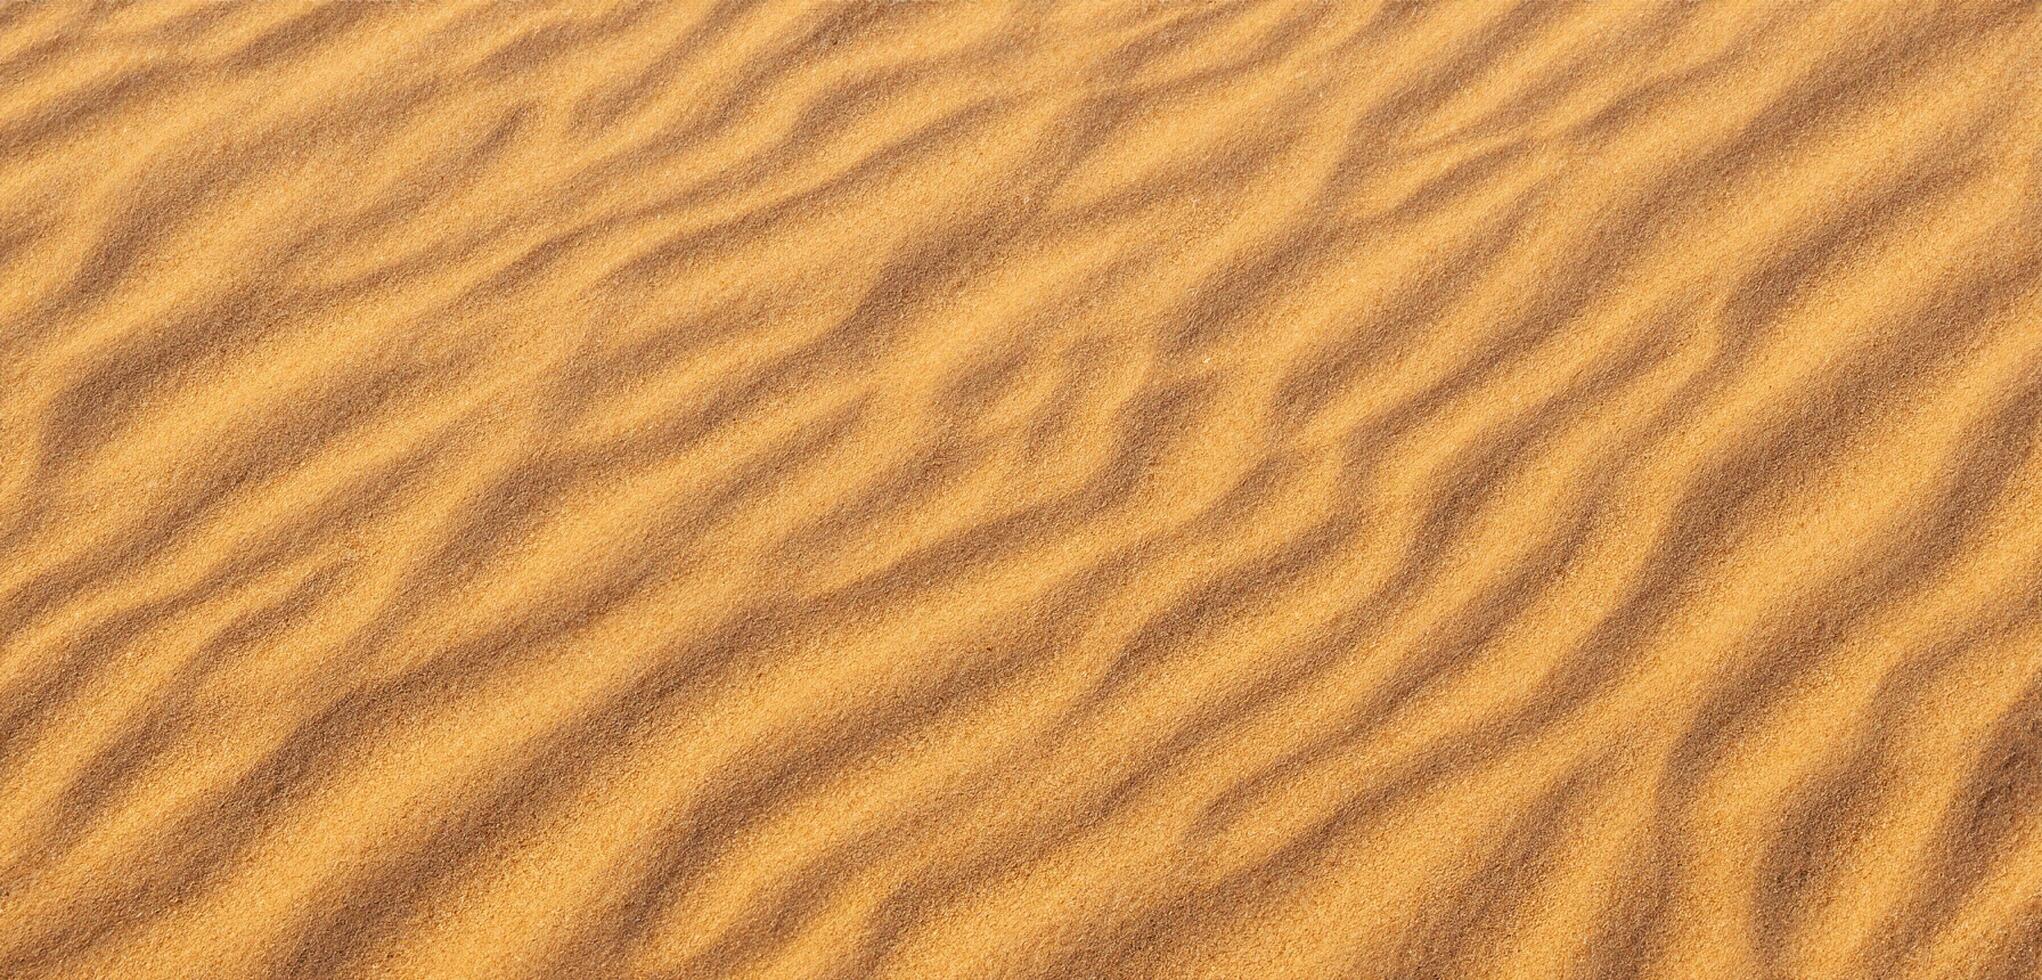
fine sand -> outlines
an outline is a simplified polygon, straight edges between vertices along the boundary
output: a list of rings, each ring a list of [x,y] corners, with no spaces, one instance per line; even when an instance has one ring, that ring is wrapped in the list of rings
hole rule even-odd
[[[0,1],[0,978],[37,978],[1751,978],[2042,978],[2042,2],[1895,0],[1116,0]]]

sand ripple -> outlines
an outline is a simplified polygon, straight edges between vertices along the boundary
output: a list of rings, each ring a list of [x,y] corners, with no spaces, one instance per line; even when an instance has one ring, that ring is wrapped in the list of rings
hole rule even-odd
[[[11,977],[2041,977],[2042,954],[2042,5],[1996,2],[705,0],[682,2],[0,2],[0,975]]]

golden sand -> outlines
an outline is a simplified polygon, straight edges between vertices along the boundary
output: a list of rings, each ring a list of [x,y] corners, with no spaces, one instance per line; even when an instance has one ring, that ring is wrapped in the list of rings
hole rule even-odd
[[[2042,5],[2031,1],[843,2],[11,2],[0,16],[0,977],[2034,978],[2042,975]]]

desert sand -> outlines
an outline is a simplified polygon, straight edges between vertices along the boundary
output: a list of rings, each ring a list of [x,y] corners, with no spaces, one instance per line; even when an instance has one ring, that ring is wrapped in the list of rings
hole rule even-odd
[[[2042,4],[2023,2],[669,0],[9,3],[0,8],[0,968],[7,978],[2031,978],[2042,976]]]

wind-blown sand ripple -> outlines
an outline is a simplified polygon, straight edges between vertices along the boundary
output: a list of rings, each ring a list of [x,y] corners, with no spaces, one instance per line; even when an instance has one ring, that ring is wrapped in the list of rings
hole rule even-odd
[[[0,2],[0,714],[0,975],[12,977],[2036,977],[2042,969],[2042,12],[2034,2],[1034,2],[809,0],[608,2]]]

